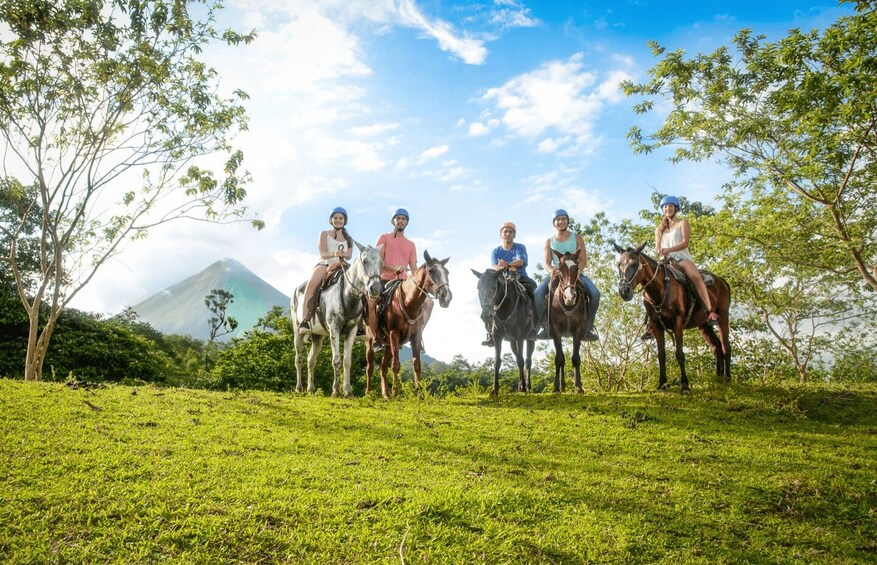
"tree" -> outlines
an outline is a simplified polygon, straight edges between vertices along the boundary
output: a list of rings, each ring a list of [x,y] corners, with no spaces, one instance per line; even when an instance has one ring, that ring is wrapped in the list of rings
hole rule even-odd
[[[779,42],[768,42],[744,29],[734,37],[735,54],[726,47],[687,60],[682,50],[666,53],[664,47],[651,42],[653,53],[664,58],[649,71],[651,79],[643,84],[623,83],[626,94],[646,97],[634,108],[639,114],[654,110],[656,100],[668,100],[673,106],[660,129],[647,138],[637,126],[627,134],[636,153],[649,153],[661,147],[677,146],[671,158],[674,162],[718,157],[730,166],[736,178],[730,189],[774,188],[791,201],[814,207],[819,213],[817,221],[806,226],[806,250],[794,258],[799,265],[836,274],[836,280],[851,286],[863,282],[877,291],[877,191],[873,190],[877,179],[877,12],[868,1],[857,2],[855,14],[843,17],[822,32],[793,30]],[[771,207],[758,207],[759,214],[780,219]],[[788,237],[780,228],[785,222],[777,221],[776,238]],[[741,204],[757,206],[758,201]]]
[[[214,289],[205,298],[205,305],[214,315],[208,321],[210,329],[209,342],[214,342],[217,337],[231,333],[236,329],[238,324],[236,319],[228,316],[227,311],[228,306],[234,301],[234,295],[227,291],[222,289]]]
[[[243,156],[229,145],[229,138],[246,126],[245,93],[237,90],[227,97],[220,95],[217,73],[197,58],[205,46],[215,41],[234,46],[251,42],[255,35],[214,29],[215,12],[222,7],[216,0],[131,2],[124,0],[0,0],[0,17],[10,39],[0,43],[0,126],[5,166],[0,183],[0,233],[5,261],[13,273],[17,291],[29,319],[24,379],[41,379],[43,363],[58,315],[109,258],[121,252],[128,241],[146,237],[150,229],[175,219],[196,218],[213,222],[239,221],[247,215],[243,202],[249,174],[241,168]],[[21,248],[38,241],[36,265],[21,263]],[[209,160],[224,157],[221,173],[214,173]],[[200,15],[200,20],[189,16],[190,7]]]

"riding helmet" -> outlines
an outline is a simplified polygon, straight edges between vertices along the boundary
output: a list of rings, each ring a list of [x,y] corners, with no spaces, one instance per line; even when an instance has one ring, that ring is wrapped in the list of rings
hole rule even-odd
[[[681,208],[681,204],[679,199],[676,196],[668,195],[661,200],[659,205],[659,209],[663,209],[663,206],[667,204],[672,204],[678,212]]]
[[[342,207],[335,207],[330,214],[329,218],[331,223],[331,219],[336,213],[340,213],[344,216],[344,220],[345,226],[348,221],[348,216],[346,210]]]
[[[569,215],[565,209],[557,209],[554,213],[553,221],[557,219],[558,217],[563,216],[565,216],[569,221]]]
[[[411,221],[407,210],[403,208],[398,208],[394,213],[392,217],[391,218],[391,222],[397,216],[404,216],[407,220]]]
[[[509,221],[503,223],[500,229],[500,234],[504,228],[510,228],[512,231],[516,233],[516,228],[515,224]]]

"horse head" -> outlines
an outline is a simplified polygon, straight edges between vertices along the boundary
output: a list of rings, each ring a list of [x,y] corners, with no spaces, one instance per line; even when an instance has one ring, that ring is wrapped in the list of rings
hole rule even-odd
[[[479,279],[477,287],[479,299],[481,307],[481,319],[487,321],[492,315],[493,309],[497,304],[499,296],[499,278],[498,271],[492,270],[488,270],[483,273],[480,273],[472,269],[473,274]]]
[[[642,251],[648,242],[645,242],[637,248],[629,248],[625,249],[613,242],[613,246],[620,255],[617,265],[619,276],[618,292],[621,298],[625,301],[631,301],[634,295],[634,289],[641,281],[641,274],[642,264],[640,259]]]
[[[449,279],[446,264],[449,260],[449,257],[443,260],[433,259],[426,250],[424,251],[425,267],[427,270],[428,286],[427,291],[434,295],[438,300],[441,307],[447,308],[451,302],[452,296],[449,286]]]
[[[558,260],[559,283],[561,300],[562,304],[567,307],[571,307],[576,304],[578,297],[578,287],[579,263],[581,255],[581,247],[573,253],[566,252],[562,254],[553,249],[552,252]]]
[[[380,275],[383,262],[381,255],[381,245],[376,248],[369,245],[362,245],[357,242],[354,243],[359,251],[359,255],[355,264],[360,264],[361,268],[357,269],[354,275],[362,285],[369,298],[376,299],[380,296],[382,289]]]

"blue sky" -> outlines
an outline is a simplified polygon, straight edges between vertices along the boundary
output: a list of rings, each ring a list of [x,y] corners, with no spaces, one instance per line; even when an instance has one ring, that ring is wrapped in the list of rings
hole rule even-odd
[[[671,165],[663,155],[634,156],[624,135],[635,124],[654,131],[663,115],[660,108],[647,118],[636,116],[617,84],[624,79],[643,81],[656,61],[647,46],[649,40],[693,54],[729,44],[735,32],[745,27],[777,40],[792,28],[823,28],[853,8],[830,1],[594,2],[491,0],[468,2],[393,0],[228,0],[221,22],[244,32],[255,28],[260,36],[250,47],[212,49],[204,54],[220,73],[222,89],[240,88],[249,93],[249,129],[235,139],[253,176],[248,203],[268,227],[260,233],[243,226],[213,226],[200,223],[178,223],[153,230],[148,240],[130,244],[125,253],[105,266],[72,306],[97,312],[116,313],[226,257],[235,258],[287,295],[306,278],[317,258],[316,240],[334,206],[344,206],[350,214],[349,230],[355,239],[371,244],[387,230],[393,209],[405,206],[412,216],[407,235],[436,258],[448,258],[454,299],[449,309],[435,309],[424,339],[429,355],[448,362],[457,354],[478,362],[492,353],[478,344],[483,336],[471,268],[485,269],[503,221],[515,221],[534,270],[551,229],[552,211],[562,206],[581,222],[601,210],[614,220],[636,217],[655,189],[711,203],[728,175],[717,163]]]

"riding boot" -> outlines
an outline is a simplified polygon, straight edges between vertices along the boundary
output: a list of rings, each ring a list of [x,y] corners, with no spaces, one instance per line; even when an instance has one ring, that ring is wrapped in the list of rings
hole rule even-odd
[[[481,343],[482,346],[494,347],[495,343],[494,338],[492,333],[488,332],[487,334],[487,338],[483,341]]]

